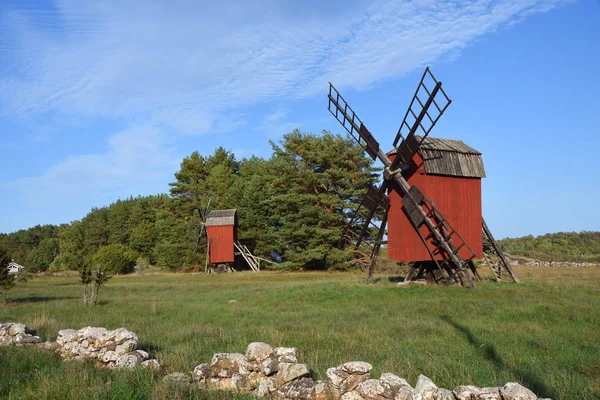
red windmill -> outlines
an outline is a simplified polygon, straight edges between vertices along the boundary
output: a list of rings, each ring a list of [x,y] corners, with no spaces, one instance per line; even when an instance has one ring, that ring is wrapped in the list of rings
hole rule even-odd
[[[513,281],[519,282],[510,265],[497,245],[481,214],[481,178],[485,177],[481,154],[461,141],[432,138],[427,136],[451,102],[441,86],[427,66],[393,142],[393,150],[386,154],[366,127],[330,82],[328,109],[373,160],[378,159],[384,166],[383,182],[379,188],[370,187],[348,226],[345,237],[353,242],[355,247],[370,255],[369,276],[370,282],[381,244],[387,244],[390,259],[416,263],[404,280],[409,281],[416,275],[424,275],[434,282],[458,283],[474,287],[474,280],[481,280],[471,260],[483,256],[499,282],[504,271]],[[388,222],[388,241],[383,240]]]

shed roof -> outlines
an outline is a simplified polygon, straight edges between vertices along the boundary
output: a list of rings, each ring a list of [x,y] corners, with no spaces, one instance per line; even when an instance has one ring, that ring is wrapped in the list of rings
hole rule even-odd
[[[440,138],[426,137],[421,146],[420,150],[425,170],[429,174],[433,174],[466,177],[473,177],[482,178],[486,176],[481,155],[481,153],[459,140],[444,139]],[[396,148],[387,154],[396,154]],[[416,136],[419,141],[423,138],[420,136]]]
[[[212,211],[207,215],[206,220],[206,226],[212,226],[233,225],[237,225],[237,209],[228,209],[226,210],[218,210]]]

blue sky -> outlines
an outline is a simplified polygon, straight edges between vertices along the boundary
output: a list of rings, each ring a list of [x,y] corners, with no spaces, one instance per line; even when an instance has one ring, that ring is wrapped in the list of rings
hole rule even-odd
[[[94,206],[107,205],[119,198],[166,192],[181,159],[195,150],[207,155],[222,145],[240,157],[271,155],[269,142],[296,128],[306,132],[343,131],[326,109],[327,81],[333,82],[384,147],[390,145],[425,64],[429,66],[454,101],[431,135],[462,140],[482,152],[488,177],[483,182],[483,213],[497,237],[600,229],[600,161],[600,80],[600,2],[594,0],[446,1],[266,1],[205,2],[201,1],[46,1],[0,0],[0,232],[8,232],[40,224],[69,222],[82,217]]]

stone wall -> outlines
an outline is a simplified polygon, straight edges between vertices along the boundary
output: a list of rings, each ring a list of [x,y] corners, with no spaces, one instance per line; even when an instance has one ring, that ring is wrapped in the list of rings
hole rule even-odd
[[[296,348],[278,347],[274,348],[266,343],[256,342],[249,344],[245,353],[216,353],[210,362],[197,365],[191,373],[175,372],[164,376],[163,380],[172,384],[183,385],[192,385],[205,390],[221,390],[236,393],[250,393],[256,396],[280,399],[335,400],[538,400],[534,393],[517,383],[510,382],[501,387],[488,387],[482,388],[470,385],[461,385],[451,390],[437,387],[427,376],[420,375],[414,387],[404,379],[392,373],[383,373],[378,379],[371,376],[372,365],[362,361],[348,362],[326,370],[326,380],[314,380],[307,365],[298,361],[298,353]],[[150,367],[160,369],[160,364],[143,350],[137,349],[138,336],[124,328],[113,330],[95,327],[87,327],[77,331],[70,329],[61,330],[56,340],[44,341],[30,332],[25,325],[17,323],[0,323],[0,345],[35,346],[56,351],[63,359],[92,359],[100,366],[110,368]]]
[[[57,339],[44,341],[37,336],[33,335],[26,325],[18,323],[0,323],[0,345],[14,345],[18,346],[33,345],[43,348],[56,351],[64,359],[93,359],[99,366],[111,368],[133,368],[137,366],[157,368],[161,367],[157,360],[151,359],[148,353],[137,348],[138,338],[136,334],[123,328],[119,328],[115,330],[109,330],[99,327],[88,327],[77,330],[67,329],[59,331]]]

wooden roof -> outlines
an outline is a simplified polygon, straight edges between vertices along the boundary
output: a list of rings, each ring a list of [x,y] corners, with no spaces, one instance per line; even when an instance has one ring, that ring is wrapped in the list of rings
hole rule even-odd
[[[465,177],[469,177],[482,178],[486,176],[481,155],[481,153],[459,140],[444,139],[438,138],[426,137],[421,146],[420,150],[424,166],[426,173],[431,174]],[[389,154],[395,154],[397,150],[393,149]],[[421,140],[421,136],[417,136],[417,140]]]
[[[207,215],[206,220],[206,226],[237,225],[237,209],[228,209],[226,210],[218,210],[212,211]]]

